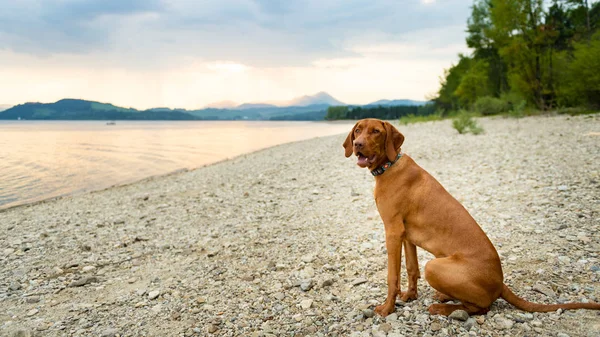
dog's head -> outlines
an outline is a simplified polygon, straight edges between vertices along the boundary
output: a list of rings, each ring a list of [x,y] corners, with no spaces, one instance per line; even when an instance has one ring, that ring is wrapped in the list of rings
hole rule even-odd
[[[375,119],[364,119],[357,122],[347,137],[343,145],[345,149],[345,156],[349,157],[354,153],[358,158],[357,165],[363,168],[367,167],[372,169],[382,165],[389,161],[394,161],[404,140],[404,136],[392,125],[388,122]]]

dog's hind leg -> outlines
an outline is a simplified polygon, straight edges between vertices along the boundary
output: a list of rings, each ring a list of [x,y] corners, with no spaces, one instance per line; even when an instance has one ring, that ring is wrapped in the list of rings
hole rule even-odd
[[[478,265],[479,260],[468,260],[454,256],[440,258],[429,261],[425,267],[425,277],[429,284],[439,292],[462,303],[458,305],[448,304],[434,304],[429,307],[429,312],[433,314],[448,315],[454,311],[459,309],[467,311],[470,314],[479,314],[487,312],[492,302],[497,299],[502,289],[502,277],[501,270],[499,275],[492,270],[483,270],[486,264]]]

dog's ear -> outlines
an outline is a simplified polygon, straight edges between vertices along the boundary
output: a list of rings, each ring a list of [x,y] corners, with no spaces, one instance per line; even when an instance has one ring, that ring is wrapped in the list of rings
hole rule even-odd
[[[348,135],[346,139],[343,144],[343,146],[345,150],[345,157],[349,157],[352,155],[353,151],[353,142],[355,138],[354,133],[355,130],[358,125],[358,121],[352,129]]]
[[[393,125],[388,122],[384,122],[384,125],[386,132],[385,148],[386,154],[390,162],[395,160],[400,150],[400,148],[404,141],[404,137]]]

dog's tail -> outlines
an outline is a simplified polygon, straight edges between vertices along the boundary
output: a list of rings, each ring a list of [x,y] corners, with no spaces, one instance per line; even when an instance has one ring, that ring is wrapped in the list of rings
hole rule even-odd
[[[576,303],[554,304],[542,304],[530,302],[526,300],[521,298],[515,294],[504,284],[503,289],[501,295],[502,298],[517,308],[529,312],[549,312],[554,311],[558,309],[589,309],[600,310],[600,303]]]

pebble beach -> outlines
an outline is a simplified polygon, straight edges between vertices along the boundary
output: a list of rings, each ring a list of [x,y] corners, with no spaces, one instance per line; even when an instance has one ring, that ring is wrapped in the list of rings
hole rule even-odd
[[[342,145],[346,133],[277,146],[205,167],[84,194],[64,197],[0,211],[0,336],[412,336],[600,336],[600,311],[584,310],[527,314],[498,299],[486,315],[445,317],[428,315],[434,291],[422,277],[419,282],[419,299],[409,303],[397,302],[395,313],[383,319],[372,312],[385,298],[387,261],[384,230],[373,199],[374,179],[368,171],[357,166],[355,157],[345,158]],[[402,150],[436,178],[470,212],[490,238],[501,256],[506,284],[526,300],[544,303],[600,301],[600,114],[580,116],[544,116],[515,119],[498,117],[477,119],[485,131],[482,135],[458,135],[449,120],[396,126],[406,136]],[[432,255],[418,248],[420,272]],[[404,266],[401,279],[406,287]]]

